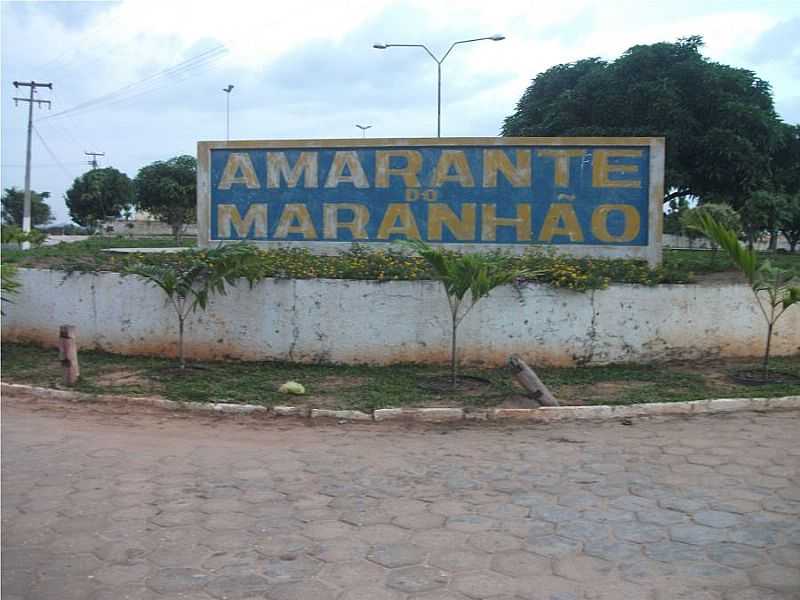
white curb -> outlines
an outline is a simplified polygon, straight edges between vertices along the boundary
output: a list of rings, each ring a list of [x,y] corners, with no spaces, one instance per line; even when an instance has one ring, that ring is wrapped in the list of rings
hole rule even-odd
[[[750,398],[716,399],[682,402],[623,405],[571,406],[532,408],[512,408],[466,409],[450,407],[422,408],[397,408],[377,409],[371,414],[355,410],[308,409],[304,407],[288,406],[277,406],[270,408],[258,405],[226,403],[179,402],[157,397],[131,397],[119,395],[96,395],[67,390],[62,390],[2,382],[1,392],[21,392],[43,399],[52,399],[79,402],[114,402],[146,405],[169,409],[181,409],[208,413],[233,414],[257,414],[276,417],[293,416],[318,419],[326,418],[350,421],[397,421],[402,420],[433,423],[468,421],[483,421],[544,423],[575,420],[607,420],[628,417],[647,417],[725,413],[743,411],[800,410],[800,396],[791,396],[771,398]]]
[[[372,421],[373,419],[372,415],[356,410],[339,410],[317,409],[312,409],[310,412],[310,418],[331,418],[341,420],[364,421]]]

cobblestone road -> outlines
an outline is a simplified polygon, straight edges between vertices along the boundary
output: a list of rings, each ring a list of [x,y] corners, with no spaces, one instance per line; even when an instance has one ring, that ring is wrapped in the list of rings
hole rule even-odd
[[[687,420],[525,427],[417,428],[341,425],[310,427],[299,422],[267,423],[250,418],[222,420],[146,411],[38,402],[4,398],[2,473],[2,599],[270,599],[277,600],[454,600],[458,599],[597,600],[786,600],[800,596],[800,413],[699,417]]]

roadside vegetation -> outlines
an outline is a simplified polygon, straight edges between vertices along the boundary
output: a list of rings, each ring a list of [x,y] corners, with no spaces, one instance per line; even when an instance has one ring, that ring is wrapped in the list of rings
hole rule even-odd
[[[575,259],[534,248],[524,256],[508,256],[510,269],[523,273],[522,279],[549,284],[556,287],[582,291],[607,287],[611,283],[627,283],[648,285],[693,283],[707,274],[717,273],[735,280],[742,278],[733,261],[726,255],[703,250],[665,250],[663,265],[652,270],[645,262],[632,260],[587,258]],[[302,248],[263,250],[259,252],[260,277],[311,279],[316,278],[356,279],[382,281],[435,279],[435,273],[423,258],[410,255],[399,247],[382,250],[374,250],[354,244],[349,251],[337,256],[317,256]],[[147,253],[119,254],[105,250],[116,248],[170,248],[176,245],[173,237],[135,238],[119,237],[91,237],[85,241],[33,248],[29,251],[3,250],[3,261],[22,267],[53,268],[69,272],[114,271],[122,272],[136,264],[159,264],[183,260],[175,254]],[[775,266],[800,272],[800,254],[764,253]],[[189,249],[195,245],[194,241],[184,239],[179,246]]]
[[[288,404],[320,408],[371,410],[399,406],[462,406],[467,407],[518,406],[525,392],[514,383],[510,369],[468,369],[467,374],[487,379],[485,384],[477,383],[473,389],[460,388],[454,394],[448,386],[429,387],[424,384],[432,378],[450,376],[446,367],[424,365],[395,365],[388,367],[333,365],[309,365],[284,362],[207,362],[182,372],[175,369],[174,359],[128,356],[85,350],[80,352],[81,377],[74,389],[89,393],[161,396],[175,401],[248,403],[269,406]],[[800,393],[800,382],[772,383],[756,386],[739,384],[730,376],[739,370],[759,367],[759,361],[745,360],[673,362],[653,366],[632,364],[561,368],[537,367],[537,373],[563,404],[630,404],[652,402],[673,402],[722,397],[774,397]],[[62,388],[63,374],[56,349],[44,349],[33,345],[5,343],[3,347],[3,381]],[[800,356],[771,358],[771,366],[775,370],[800,379]],[[308,392],[303,396],[289,396],[278,392],[279,385],[290,380],[301,382]]]

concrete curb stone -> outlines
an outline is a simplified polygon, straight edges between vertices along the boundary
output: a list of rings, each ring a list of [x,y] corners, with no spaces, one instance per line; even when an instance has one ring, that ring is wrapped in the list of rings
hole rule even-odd
[[[543,423],[580,420],[608,420],[622,418],[724,413],[741,411],[800,410],[800,396],[789,396],[773,398],[750,398],[716,399],[669,403],[656,403],[620,406],[575,406],[528,408],[465,409],[453,407],[377,409],[371,414],[355,410],[310,409],[294,406],[277,406],[270,408],[262,406],[224,402],[211,403],[191,402],[179,402],[157,397],[130,397],[119,395],[96,395],[72,391],[3,382],[0,388],[3,392],[22,392],[39,398],[81,402],[131,403],[175,410],[185,410],[226,414],[259,414],[276,417],[292,416],[317,419],[326,418],[349,421],[397,421],[402,420],[434,423],[468,421],[478,422],[483,421]]]
[[[372,421],[373,419],[372,415],[356,410],[339,410],[317,409],[311,409],[310,414],[310,418],[331,418],[340,420],[363,421]]]

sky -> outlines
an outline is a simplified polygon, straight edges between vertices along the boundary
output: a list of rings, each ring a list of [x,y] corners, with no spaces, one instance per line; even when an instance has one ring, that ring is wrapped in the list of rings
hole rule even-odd
[[[14,89],[13,80],[52,83],[54,89],[38,89],[36,97],[53,103],[34,110],[32,189],[51,192],[50,203],[58,224],[70,221],[62,196],[74,179],[90,168],[83,152],[103,152],[99,166],[114,166],[133,178],[142,166],[182,154],[196,155],[196,142],[226,139],[226,95],[221,88],[234,84],[230,97],[230,139],[312,139],[362,137],[355,124],[370,125],[368,137],[434,137],[436,133],[436,63],[420,48],[373,49],[374,42],[426,44],[439,57],[453,41],[502,34],[507,39],[458,45],[443,64],[442,136],[495,136],[534,76],[552,66],[592,56],[613,60],[630,47],[701,34],[705,40],[704,54],[712,60],[752,70],[772,84],[777,114],[788,123],[800,123],[800,1],[673,0],[669,2],[614,0],[565,0],[544,4],[528,0],[486,1],[460,0],[236,1],[139,0],[118,2],[1,2],[2,45],[0,99],[2,187],[24,186],[27,103],[15,107],[13,96],[27,96],[27,88]]]

